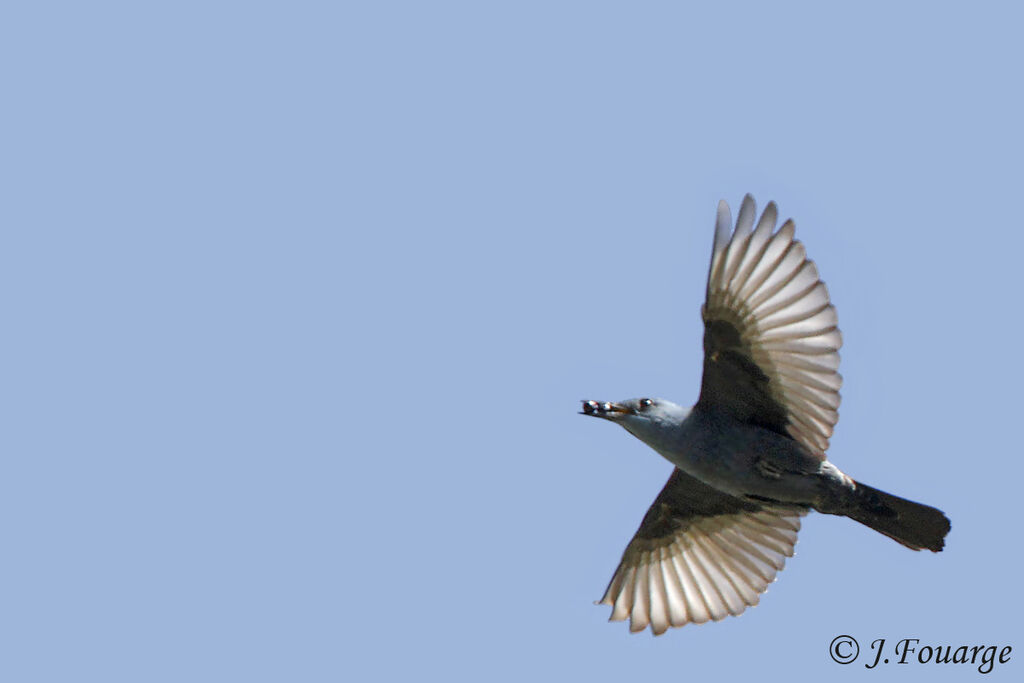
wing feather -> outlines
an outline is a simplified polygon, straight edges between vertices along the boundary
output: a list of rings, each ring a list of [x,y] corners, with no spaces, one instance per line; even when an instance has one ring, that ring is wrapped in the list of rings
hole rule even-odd
[[[773,507],[731,497],[676,469],[648,512],[626,551],[600,603],[612,606],[611,621],[630,620],[630,632],[642,631],[649,625],[656,636],[671,628],[738,615],[748,607],[758,604],[761,595],[783,567],[786,558],[792,556],[803,509]]]
[[[839,352],[842,342],[837,316],[814,263],[807,258],[804,246],[794,238],[795,224],[789,219],[774,233],[778,213],[774,203],[769,203],[754,227],[756,210],[752,197],[744,197],[734,231],[724,226],[731,214],[725,201],[719,204],[713,253],[702,314],[705,324],[705,352],[704,375],[698,406],[719,408],[739,419],[788,435],[822,458],[837,421],[840,398]]]

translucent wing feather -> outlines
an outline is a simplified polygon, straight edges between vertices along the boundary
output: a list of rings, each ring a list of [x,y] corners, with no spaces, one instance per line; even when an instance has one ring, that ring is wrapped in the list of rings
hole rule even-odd
[[[837,419],[840,400],[839,349],[842,343],[835,310],[813,262],[807,259],[803,245],[794,238],[794,224],[790,219],[774,232],[778,209],[770,202],[755,226],[756,207],[751,195],[745,197],[734,229],[730,229],[731,217],[727,203],[719,203],[713,252],[702,314],[705,325],[704,373],[698,406],[722,408],[737,418],[788,435],[823,457]]]
[[[761,595],[793,552],[803,510],[762,505],[728,496],[676,469],[648,512],[626,551],[600,603],[612,606],[611,621],[630,620],[630,630],[635,633],[650,626],[656,636],[671,627],[722,619],[729,615],[739,615],[749,606],[757,605]]]

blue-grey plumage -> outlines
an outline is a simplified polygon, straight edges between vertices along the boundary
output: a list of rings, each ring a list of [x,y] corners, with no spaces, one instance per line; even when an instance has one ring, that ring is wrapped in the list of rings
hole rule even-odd
[[[674,464],[676,469],[648,512],[628,548],[601,602],[613,606],[612,620],[629,619],[632,632],[651,626],[656,636],[675,626],[736,615],[755,603],[793,552],[801,516],[811,510],[850,517],[913,549],[942,550],[951,523],[941,511],[879,491],[853,480],[826,459],[825,452],[838,416],[840,386],[837,317],[815,267],[794,235],[794,223],[788,220],[775,232],[777,209],[771,202],[755,225],[756,211],[752,197],[744,197],[734,231],[727,203],[719,204],[713,252],[704,307],[704,371],[699,401],[689,410],[664,399],[644,398],[612,403],[583,401],[583,413],[616,422]]]

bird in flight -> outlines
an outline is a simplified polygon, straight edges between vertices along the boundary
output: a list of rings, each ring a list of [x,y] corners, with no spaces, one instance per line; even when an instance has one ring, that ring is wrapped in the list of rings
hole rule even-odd
[[[697,403],[689,409],[655,397],[615,402],[583,401],[582,413],[619,424],[676,466],[669,479],[644,517],[599,604],[612,606],[611,621],[630,620],[631,633],[650,627],[656,636],[674,627],[735,616],[754,605],[793,553],[802,516],[812,511],[849,517],[914,550],[941,551],[951,523],[940,510],[880,491],[852,479],[827,460],[825,453],[838,418],[841,378],[838,371],[841,340],[836,313],[815,266],[794,236],[794,221],[788,220],[776,231],[777,206],[770,202],[758,219],[752,196],[743,199],[734,229],[728,204],[720,201],[704,307],[704,377]]]

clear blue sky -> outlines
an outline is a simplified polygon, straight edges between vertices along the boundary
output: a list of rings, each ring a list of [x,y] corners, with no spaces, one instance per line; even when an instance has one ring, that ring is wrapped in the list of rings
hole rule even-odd
[[[974,666],[837,666],[826,650],[837,634],[947,645],[1008,644],[1020,649],[991,678],[1017,678],[1024,667],[1020,586],[1022,213],[1021,11],[994,3],[953,11],[930,4],[862,3],[838,11],[813,3],[504,3],[96,3],[29,3],[0,13],[3,96],[0,272],[4,350],[0,677],[5,681],[706,680],[783,675],[795,680],[970,680]],[[617,427],[577,416],[578,400],[654,395],[691,403],[700,384],[700,306],[718,199],[737,203],[746,191],[791,217],[831,291],[843,332],[843,405],[829,456],[846,471],[877,487],[943,508],[954,522],[945,553],[914,553],[846,519],[809,516],[793,558],[757,608],[720,623],[633,636],[594,605],[671,466]]]

